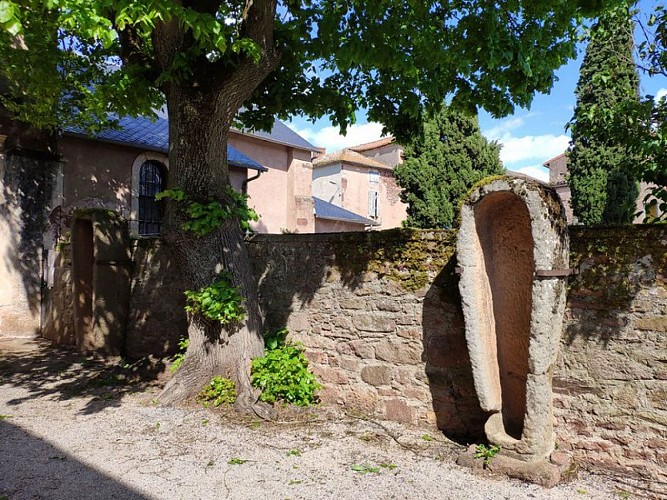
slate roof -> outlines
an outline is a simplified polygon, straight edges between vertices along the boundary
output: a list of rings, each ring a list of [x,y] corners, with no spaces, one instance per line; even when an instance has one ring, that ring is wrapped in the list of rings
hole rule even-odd
[[[316,151],[319,149],[313,145],[291,129],[278,119],[275,119],[271,132],[257,131],[237,130],[242,133],[259,137],[271,141],[310,151]]]
[[[391,168],[386,165],[378,161],[348,149],[344,149],[339,151],[316,158],[313,162],[313,167],[315,168],[336,163],[341,163],[343,162],[365,167],[386,169]]]
[[[154,122],[144,117],[124,117],[119,120],[119,129],[106,129],[98,133],[94,138],[78,127],[67,127],[65,132],[73,135],[96,139],[101,141],[138,147],[161,152],[167,154],[169,142],[168,120],[159,116]],[[244,168],[266,172],[268,169],[230,145],[227,145],[228,164],[235,167]]]
[[[317,218],[341,221],[367,225],[379,225],[379,223],[373,220],[364,217],[338,206],[323,200],[317,197],[313,197],[314,202],[315,214]]]

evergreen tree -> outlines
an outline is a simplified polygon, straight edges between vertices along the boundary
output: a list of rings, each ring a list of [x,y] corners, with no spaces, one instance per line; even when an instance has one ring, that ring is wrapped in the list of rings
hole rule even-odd
[[[572,193],[571,202],[574,214],[582,224],[622,224],[632,222],[635,210],[638,191],[637,181],[632,172],[641,159],[624,144],[605,132],[615,125],[611,122],[620,103],[639,100],[639,79],[633,59],[633,26],[628,7],[622,7],[602,16],[592,28],[576,91],[577,101],[574,115],[570,123],[572,138],[568,156],[569,181]]]
[[[495,143],[490,143],[481,134],[476,116],[469,115],[444,107],[441,111],[431,118],[424,121],[422,133],[405,147],[405,162],[394,169],[394,174],[399,185],[403,188],[401,199],[408,204],[408,217],[405,224],[411,227],[428,228],[449,228],[453,223],[460,200],[476,182],[489,175],[502,174],[503,168],[499,158],[500,147]]]

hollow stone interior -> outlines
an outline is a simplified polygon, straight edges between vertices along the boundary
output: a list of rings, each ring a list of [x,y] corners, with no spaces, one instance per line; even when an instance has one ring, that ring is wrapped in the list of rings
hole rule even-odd
[[[486,323],[495,326],[495,331],[487,332],[485,336],[496,343],[498,368],[502,398],[502,413],[505,432],[516,439],[521,439],[526,408],[526,382],[529,369],[529,342],[532,302],[531,295],[534,270],[533,245],[530,216],[524,202],[515,194],[508,192],[497,192],[486,195],[475,208],[475,223],[486,271],[484,275],[489,284],[482,290],[490,290],[494,321]]]

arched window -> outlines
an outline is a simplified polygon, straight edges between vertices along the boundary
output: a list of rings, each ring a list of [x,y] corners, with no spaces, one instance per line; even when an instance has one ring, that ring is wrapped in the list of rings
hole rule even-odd
[[[166,184],[166,170],[163,164],[155,160],[147,160],[141,165],[139,173],[138,212],[138,233],[141,235],[158,235],[160,232],[160,224],[162,217],[162,202],[155,200],[155,195],[162,190]]]

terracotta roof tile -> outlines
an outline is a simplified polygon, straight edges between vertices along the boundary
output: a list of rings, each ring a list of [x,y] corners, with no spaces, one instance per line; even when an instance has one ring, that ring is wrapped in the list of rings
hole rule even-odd
[[[356,152],[360,152],[369,150],[381,147],[395,142],[395,138],[392,136],[388,136],[375,141],[370,142],[351,147],[349,149]]]
[[[386,169],[390,167],[378,161],[348,149],[344,149],[339,151],[316,158],[313,162],[313,167],[315,168],[336,163],[350,163],[355,165],[373,168],[379,168]]]
[[[551,163],[561,158],[562,157],[566,156],[566,152],[564,152],[544,162],[543,163],[544,166],[546,166]]]

